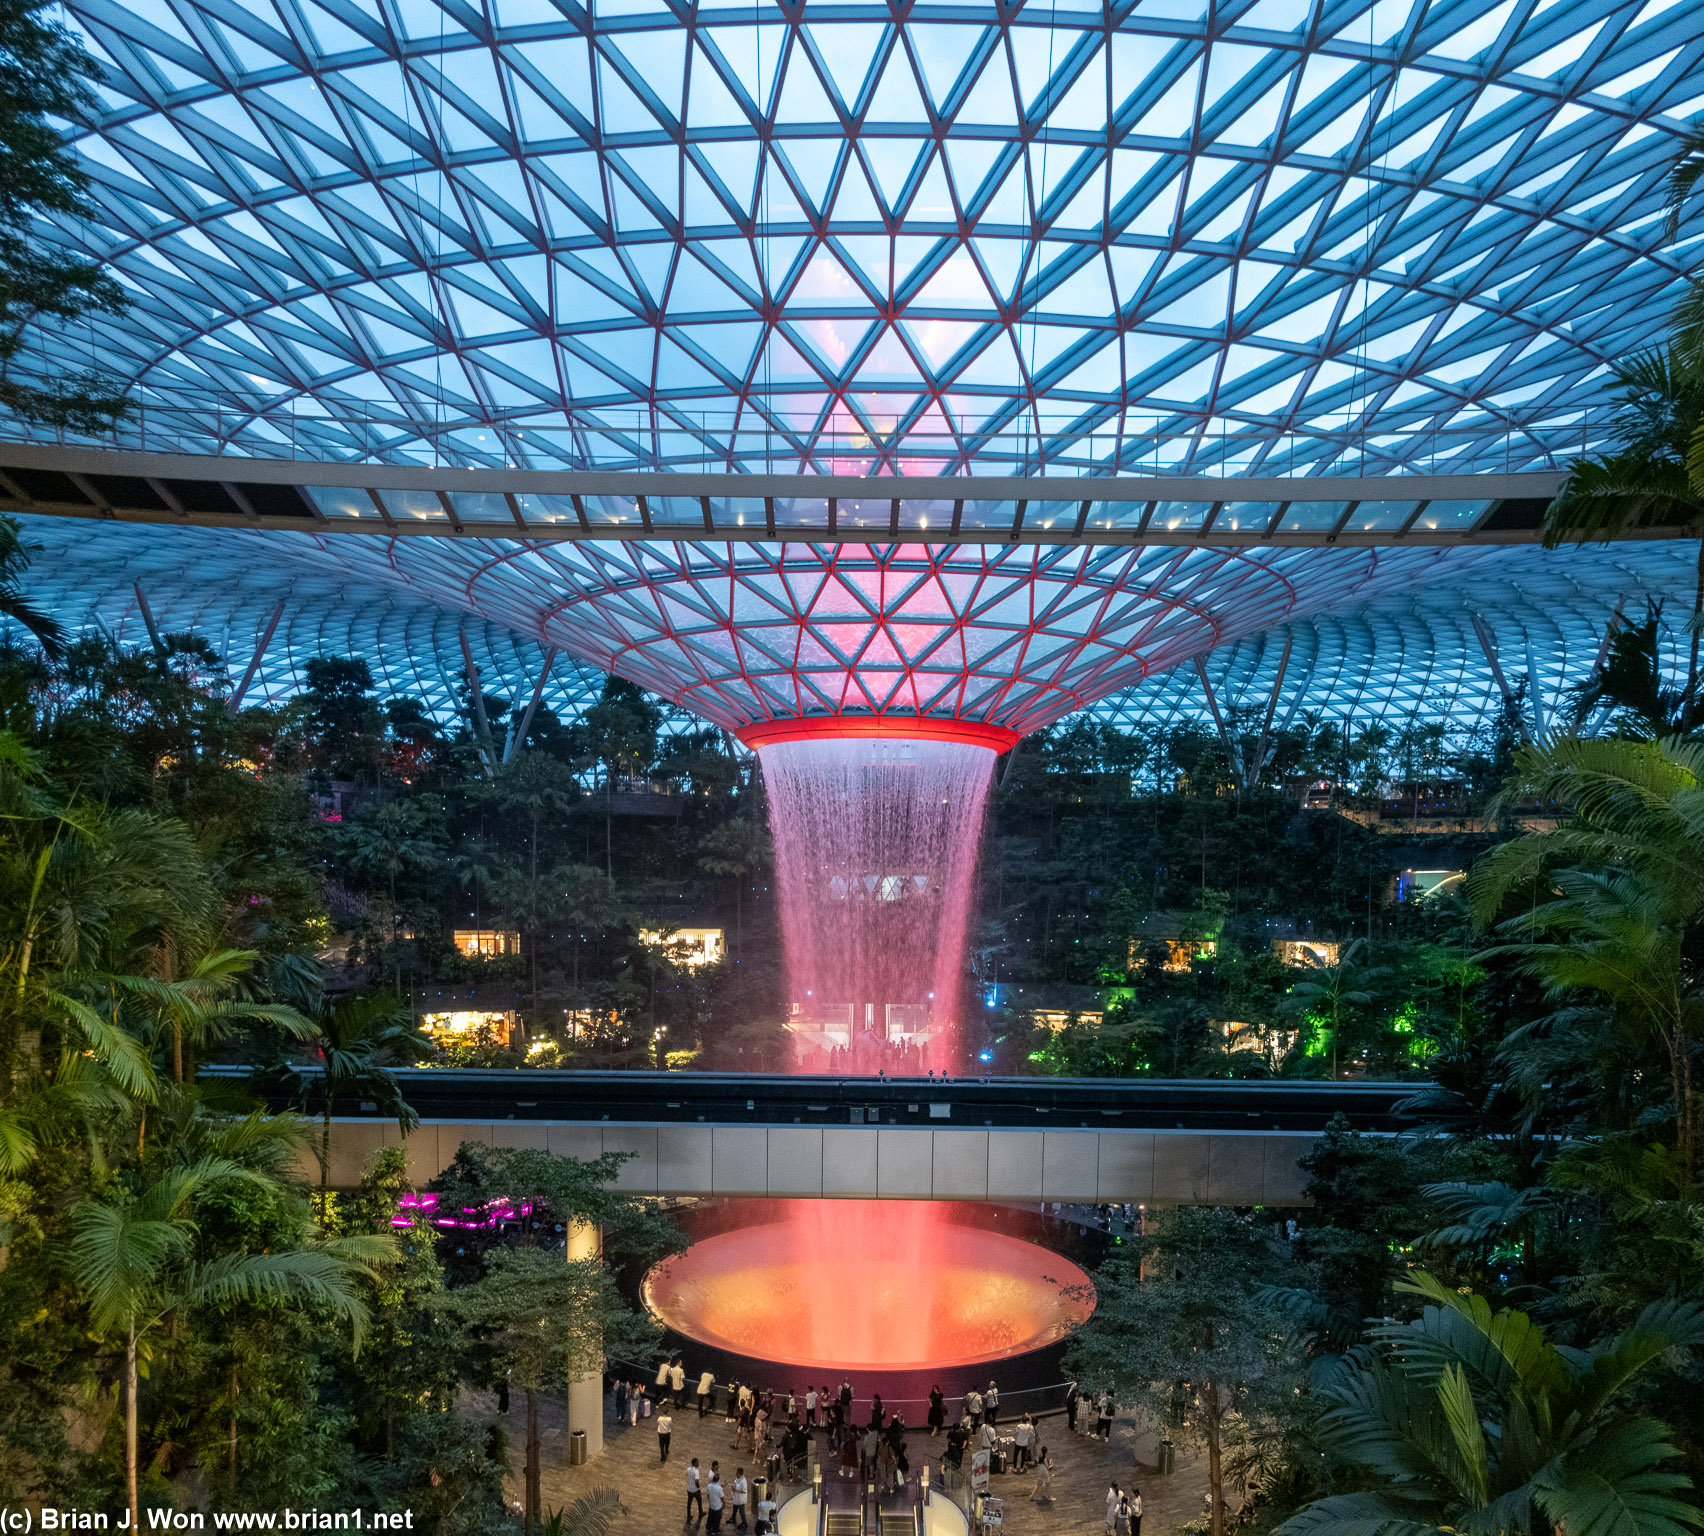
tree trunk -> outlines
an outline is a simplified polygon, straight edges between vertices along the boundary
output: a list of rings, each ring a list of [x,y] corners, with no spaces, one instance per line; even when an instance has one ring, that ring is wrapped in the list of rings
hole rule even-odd
[[[524,1483],[524,1536],[532,1536],[539,1511],[540,1497],[540,1448],[536,1390],[530,1386],[525,1389],[527,1418]]]
[[[1679,723],[1683,731],[1689,727],[1698,714],[1697,701],[1699,674],[1701,633],[1700,626],[1704,619],[1704,538],[1701,537],[1698,556],[1687,681],[1683,707]]]
[[[1224,1510],[1220,1399],[1217,1380],[1209,1376],[1206,1386],[1208,1401],[1206,1417],[1206,1430],[1210,1499],[1209,1536],[1224,1536]]]
[[[181,1085],[184,1081],[184,1068],[183,1045],[181,1024],[174,1020],[172,1026],[173,1070],[174,1081]]]
[[[133,1321],[127,1333],[125,1362],[126,1412],[126,1490],[132,1536],[140,1531],[138,1475],[138,1373],[136,1332]]]
[[[237,1368],[234,1362],[230,1373],[230,1397],[231,1401],[229,1423],[228,1470],[234,1484],[237,1468],[238,1425],[236,1407],[239,1390],[239,1381]]]
[[[321,1169],[319,1200],[319,1219],[322,1232],[329,1226],[329,1163],[332,1117],[331,1086],[328,1075],[323,1083],[325,1105],[322,1126],[320,1163]]]

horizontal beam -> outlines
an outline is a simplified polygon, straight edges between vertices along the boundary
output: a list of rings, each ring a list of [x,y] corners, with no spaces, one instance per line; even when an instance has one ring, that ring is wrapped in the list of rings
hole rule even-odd
[[[0,466],[53,472],[201,481],[428,492],[694,498],[705,496],[927,500],[997,500],[1143,502],[1151,500],[1334,501],[1505,499],[1551,498],[1567,477],[1559,471],[1363,477],[1118,476],[991,477],[746,475],[692,472],[591,472],[479,469],[168,454],[36,444],[7,444],[0,448]]]
[[[0,512],[179,527],[192,526],[266,532],[449,539],[475,542],[500,541],[721,544],[959,545],[1262,548],[1538,545],[1542,538],[1539,528],[1461,528],[1325,532],[1292,530],[1269,533],[1216,527],[1206,535],[1186,529],[1087,529],[1027,527],[1016,535],[969,527],[902,528],[897,534],[888,529],[849,527],[842,517],[837,524],[776,524],[772,533],[762,527],[719,524],[711,535],[696,523],[674,523],[654,516],[651,533],[636,526],[530,521],[464,522],[459,528],[446,522],[270,515],[263,518],[208,512],[179,515],[154,509],[115,507],[108,510],[57,502],[26,501],[0,494]],[[1615,535],[1614,542],[1696,540],[1696,527],[1633,528]]]
[[[334,1188],[354,1188],[381,1147],[401,1146],[416,1186],[445,1171],[464,1142],[539,1150],[589,1160],[614,1152],[625,1157],[614,1188],[623,1193],[645,1197],[937,1200],[1036,1202],[1306,1206],[1307,1174],[1297,1165],[1317,1144],[1319,1132],[958,1128],[922,1123],[830,1126],[439,1120],[426,1119],[404,1136],[392,1120],[337,1118],[330,1123],[329,1181]],[[303,1176],[318,1177],[317,1163],[304,1155]]]

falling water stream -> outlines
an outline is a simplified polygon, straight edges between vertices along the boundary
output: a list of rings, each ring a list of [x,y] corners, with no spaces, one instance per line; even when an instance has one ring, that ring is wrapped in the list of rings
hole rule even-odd
[[[917,1075],[958,1070],[960,984],[978,843],[995,754],[985,746],[899,738],[824,738],[762,746],[760,755],[771,811],[797,1070]]]
[[[760,747],[774,837],[795,1071],[899,1077],[956,1074],[961,1064],[960,997],[975,864],[995,754],[988,746],[902,738],[817,738]],[[826,1199],[789,1201],[778,1219],[711,1238],[665,1266],[646,1285],[652,1309],[689,1336],[761,1358],[832,1367],[901,1368],[998,1358],[1036,1348],[1063,1335],[1089,1305],[1062,1292],[1085,1277],[1046,1250],[954,1223],[941,1203]]]

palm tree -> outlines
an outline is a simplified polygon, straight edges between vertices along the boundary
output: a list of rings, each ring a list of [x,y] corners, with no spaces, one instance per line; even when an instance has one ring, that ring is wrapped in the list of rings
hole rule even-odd
[[[1389,967],[1362,965],[1357,958],[1366,945],[1366,939],[1357,939],[1341,952],[1338,962],[1324,972],[1324,980],[1298,982],[1289,991],[1290,1006],[1311,1015],[1315,1004],[1323,1011],[1331,1037],[1331,1078],[1337,1079],[1341,1028],[1346,1016],[1374,1001],[1375,993],[1367,987],[1367,983],[1389,975]]]
[[[248,1255],[231,1254],[201,1263],[194,1254],[196,1205],[211,1191],[237,1183],[266,1183],[228,1158],[207,1157],[139,1185],[120,1182],[105,1193],[80,1200],[71,1213],[70,1271],[85,1296],[94,1330],[122,1342],[125,1416],[125,1476],[131,1530],[140,1531],[138,1481],[138,1389],[140,1356],[148,1337],[171,1313],[210,1304],[264,1300],[309,1302],[326,1308],[350,1324],[357,1346],[367,1313],[352,1283],[357,1275],[372,1277],[371,1261],[382,1257],[382,1241],[339,1251],[306,1250]]]
[[[12,517],[0,517],[0,614],[29,630],[50,660],[58,660],[64,653],[64,632],[58,621],[34,606],[22,595],[20,579],[27,568],[35,548],[23,542],[20,524]]]
[[[1626,532],[1652,528],[1694,529],[1700,532],[1687,677],[1679,714],[1682,729],[1692,728],[1704,713],[1699,693],[1700,624],[1704,617],[1704,472],[1704,354],[1671,347],[1636,354],[1611,369],[1618,395],[1614,427],[1621,444],[1615,451],[1574,460],[1568,481],[1546,512],[1543,537],[1547,549],[1568,542],[1606,541]]]
[[[1606,999],[1618,1022],[1634,1032],[1645,1050],[1659,1050],[1672,1099],[1681,1164],[1689,1187],[1696,1174],[1696,1116],[1690,1079],[1694,1043],[1704,1031],[1704,990],[1687,957],[1704,911],[1704,742],[1559,739],[1519,750],[1506,794],[1537,796],[1572,807],[1573,820],[1555,831],[1530,833],[1499,845],[1478,862],[1468,880],[1469,900],[1482,927],[1495,924],[1507,905],[1516,909],[1496,928],[1506,941],[1491,953],[1511,954],[1561,1000],[1581,993]]]
[[[197,1047],[227,1037],[240,1022],[269,1022],[297,1039],[308,1037],[314,1026],[294,1008],[284,1004],[251,1002],[229,996],[240,984],[259,953],[253,950],[207,949],[192,962],[183,976],[121,976],[113,979],[117,989],[138,999],[155,1019],[160,1033],[169,1034],[173,1082],[185,1082],[184,1043]],[[158,969],[170,971],[175,950],[167,950],[159,956]]]
[[[358,1094],[372,1098],[384,1113],[395,1116],[400,1130],[406,1133],[419,1124],[419,1117],[404,1099],[388,1063],[398,1060],[418,1060],[431,1053],[431,1043],[417,1032],[410,1009],[395,997],[384,993],[321,1003],[312,1016],[311,1032],[304,1038],[320,1061],[321,1124],[319,1209],[322,1226],[329,1220],[329,1179],[331,1128],[335,1099]]]
[[[1687,1477],[1662,1466],[1680,1454],[1660,1421],[1626,1405],[1627,1389],[1640,1374],[1672,1352],[1704,1344],[1704,1305],[1669,1300],[1653,1303],[1627,1330],[1589,1349],[1562,1349],[1524,1313],[1507,1308],[1494,1313],[1483,1297],[1455,1291],[1422,1271],[1397,1288],[1428,1302],[1418,1320],[1373,1329],[1378,1355],[1320,1393],[1326,1405],[1316,1430],[1326,1454],[1375,1480],[1376,1488],[1322,1498],[1278,1526],[1276,1536],[1426,1536],[1444,1532],[1473,1536],[1683,1536],[1699,1522]]]

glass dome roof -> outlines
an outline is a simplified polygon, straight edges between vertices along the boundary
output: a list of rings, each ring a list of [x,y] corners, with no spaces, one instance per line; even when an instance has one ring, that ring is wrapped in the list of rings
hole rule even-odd
[[[66,0],[103,69],[100,123],[77,140],[104,211],[102,225],[57,236],[109,259],[136,302],[130,316],[48,335],[30,361],[47,369],[105,363],[129,383],[160,447],[455,464],[930,472],[1499,468],[1551,464],[1595,438],[1606,362],[1654,338],[1698,240],[1664,243],[1660,184],[1688,119],[1703,106],[1704,9],[1682,0],[1127,0],[1105,5],[677,4],[624,0]]]
[[[568,719],[596,698],[603,668],[621,673],[731,730],[770,720],[851,716],[979,722],[1027,733],[1084,707],[1115,723],[1144,724],[1204,710],[1193,660],[1201,656],[1226,706],[1266,700],[1289,638],[1284,706],[1378,716],[1478,717],[1499,695],[1476,624],[1483,625],[1507,680],[1528,678],[1530,698],[1550,701],[1591,667],[1612,612],[1667,600],[1671,612],[1687,612],[1693,567],[1688,547],[1663,540],[1552,554],[1532,545],[1373,548],[755,544],[668,542],[548,543],[498,538],[387,537],[124,524],[27,515],[25,536],[40,547],[31,590],[72,628],[100,628],[127,644],[147,643],[136,590],[142,588],[161,631],[199,630],[223,652],[234,676],[262,646],[254,697],[280,699],[297,691],[300,661],[320,653],[365,655],[384,688],[414,693],[447,718],[465,682],[463,636],[486,687],[514,699],[529,695],[547,646],[558,651],[545,701]]]

